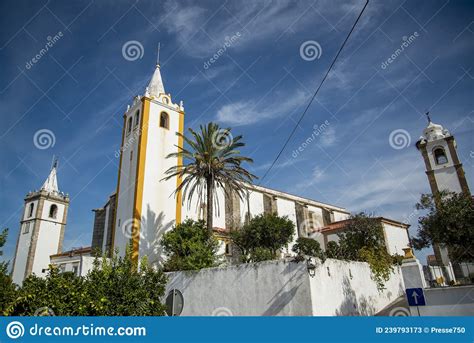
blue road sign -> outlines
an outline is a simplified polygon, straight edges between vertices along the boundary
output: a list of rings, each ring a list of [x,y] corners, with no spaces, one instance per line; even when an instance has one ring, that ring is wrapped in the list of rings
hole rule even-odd
[[[422,288],[408,288],[407,287],[406,292],[408,303],[411,306],[426,306],[426,303],[424,293]]]

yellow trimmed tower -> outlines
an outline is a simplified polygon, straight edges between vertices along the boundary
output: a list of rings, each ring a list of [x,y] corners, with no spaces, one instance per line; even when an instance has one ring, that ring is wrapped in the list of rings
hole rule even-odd
[[[175,158],[166,158],[170,153],[177,152],[177,146],[183,146],[182,138],[177,136],[176,132],[184,133],[184,110],[182,101],[178,104],[173,103],[171,95],[165,92],[161,76],[160,66],[158,63],[144,95],[135,97],[133,103],[124,114],[120,160],[117,189],[116,206],[116,214],[113,235],[113,248],[119,250],[119,254],[124,255],[127,244],[132,243],[134,259],[147,256],[150,263],[157,263],[162,261],[162,251],[159,243],[163,233],[170,229],[175,223],[181,221],[181,197],[179,193],[175,198],[173,194],[179,182],[178,178],[166,181],[161,180],[165,177],[165,171],[172,166],[182,162]]]

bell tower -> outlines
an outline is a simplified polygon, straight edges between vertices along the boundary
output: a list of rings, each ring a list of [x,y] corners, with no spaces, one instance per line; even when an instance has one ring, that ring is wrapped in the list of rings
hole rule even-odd
[[[446,191],[460,193],[470,194],[462,164],[459,159],[457,151],[456,141],[449,131],[442,126],[432,122],[429,113],[426,113],[428,120],[428,126],[424,129],[423,134],[416,144],[417,149],[421,152],[425,163],[426,171],[432,194],[437,197],[441,191]],[[433,249],[437,263],[442,268],[444,276],[447,281],[451,281],[455,280],[454,271],[451,264],[447,247],[441,244],[434,244]]]
[[[431,188],[432,194],[436,196],[441,191],[446,190],[452,192],[470,194],[469,188],[466,179],[462,164],[459,159],[456,148],[456,142],[454,138],[447,129],[444,129],[443,126],[433,123],[427,112],[428,121],[428,125],[424,130],[422,135],[416,145],[423,157],[426,168],[426,172],[429,182]]]
[[[159,62],[143,95],[135,97],[132,104],[128,106],[124,116],[117,189],[116,212],[113,234],[113,246],[123,255],[128,244],[132,243],[134,259],[147,256],[150,263],[156,263],[161,261],[161,247],[159,243],[162,234],[181,220],[181,193],[174,195],[178,182],[178,177],[170,180],[163,180],[166,170],[175,165],[183,162],[175,158],[166,158],[169,154],[178,152],[178,146],[183,147],[183,139],[175,133],[183,133],[184,128],[184,112],[183,103],[173,103],[171,94],[165,92]]]
[[[69,204],[69,196],[59,191],[57,179],[57,161],[54,162],[48,177],[38,191],[31,192],[26,195],[23,213],[20,222],[20,230],[17,242],[12,272],[13,281],[20,286],[24,279],[33,273],[39,276],[44,276],[50,262],[50,255],[56,254],[61,252]]]

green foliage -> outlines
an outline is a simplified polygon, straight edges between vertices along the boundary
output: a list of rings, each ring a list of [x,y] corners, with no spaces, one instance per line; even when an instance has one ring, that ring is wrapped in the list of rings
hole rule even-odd
[[[60,273],[57,267],[50,266],[47,276],[43,278],[32,275],[25,279],[22,286],[18,291],[18,296],[8,310],[9,315],[23,316],[24,315],[36,315],[38,310],[43,313],[50,311],[56,315],[88,315],[87,306],[89,299],[87,289],[87,285],[83,278],[77,277],[71,273]]]
[[[272,213],[268,213],[254,217],[239,230],[236,230],[231,233],[231,237],[235,245],[240,249],[242,253],[241,257],[243,262],[257,262],[265,260],[276,259],[279,251],[290,243],[295,232],[294,223],[285,216],[281,217]]]
[[[326,252],[325,250],[326,256],[327,258],[338,259],[344,259],[344,257],[340,247],[335,241],[329,241],[326,246]]]
[[[39,312],[44,314],[51,313],[64,316],[90,315],[99,316],[129,316],[152,315],[165,315],[164,306],[160,300],[164,296],[166,278],[161,270],[156,270],[148,265],[146,259],[142,260],[140,264],[133,262],[131,248],[129,247],[124,257],[118,257],[116,253],[110,260],[103,257],[97,257],[94,263],[94,267],[86,277],[79,277],[70,272],[62,273],[54,266],[50,266],[49,272],[45,278],[40,278],[34,275],[29,276],[18,291],[18,296],[6,312],[10,315],[32,315]]]
[[[11,303],[16,296],[16,288],[13,282],[11,277],[8,272],[8,262],[0,262],[0,314],[4,314]],[[0,249],[4,246],[6,242],[8,234],[8,229],[4,229],[0,234]],[[0,256],[4,253],[0,250]]]
[[[187,270],[198,270],[204,268],[212,267],[216,265],[217,259],[216,253],[218,248],[218,242],[211,231],[207,230],[205,221],[195,221],[188,219],[163,235],[161,243],[165,253],[168,258],[164,265],[164,270],[168,271]]]
[[[297,260],[301,261],[305,259],[306,256],[317,257],[323,262],[324,262],[326,258],[326,254],[324,252],[321,248],[320,244],[316,240],[309,238],[301,237],[297,239],[297,240],[292,249],[297,255]]]
[[[326,252],[329,257],[335,257],[346,260],[367,262],[371,268],[372,276],[379,289],[383,289],[385,282],[389,280],[390,275],[393,270],[393,266],[396,259],[387,252],[384,239],[382,223],[378,219],[364,213],[360,213],[352,216],[343,229],[342,233],[338,234],[339,239],[339,243],[331,242],[330,251]]]
[[[88,274],[86,278],[91,288],[89,289],[90,299],[89,307],[90,315],[124,316],[157,315],[164,315],[164,307],[160,300],[163,295],[165,290],[166,278],[162,271],[149,266],[146,258],[142,259],[139,264],[132,259],[132,247],[128,246],[124,257],[120,257],[115,254],[111,259],[101,258],[96,258],[93,270]]]
[[[255,176],[241,166],[246,162],[254,162],[251,158],[240,155],[240,148],[244,146],[241,135],[233,137],[230,128],[223,129],[213,122],[200,126],[200,133],[189,128],[190,137],[177,133],[185,142],[186,147],[178,147],[178,152],[169,154],[166,158],[176,158],[181,159],[185,162],[174,166],[166,171],[166,180],[173,179],[179,176],[182,180],[175,192],[183,191],[183,202],[186,197],[189,203],[194,195],[199,199],[206,199],[207,211],[207,229],[212,232],[213,207],[216,188],[219,187],[227,192],[234,191],[242,198],[246,190],[243,184],[252,182]]]
[[[412,240],[415,249],[422,249],[428,247],[433,244],[444,244],[448,246],[451,259],[457,262],[470,262],[474,261],[474,249],[472,249],[472,242],[474,242],[474,205],[471,197],[462,193],[457,193],[441,192],[438,197],[428,194],[423,194],[419,203],[415,206],[419,210],[424,210],[428,212],[426,215],[419,218],[419,226],[417,234]]]
[[[390,276],[393,271],[393,267],[394,261],[393,257],[388,253],[385,247],[362,247],[358,252],[358,260],[363,261],[368,263],[371,269],[372,277],[376,283],[378,288],[383,290],[384,286],[384,283],[389,280]]]

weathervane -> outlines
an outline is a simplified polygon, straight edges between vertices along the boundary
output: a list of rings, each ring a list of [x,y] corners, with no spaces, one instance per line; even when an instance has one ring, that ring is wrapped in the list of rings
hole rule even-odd
[[[430,113],[428,110],[425,114],[429,123],[431,123]]]

